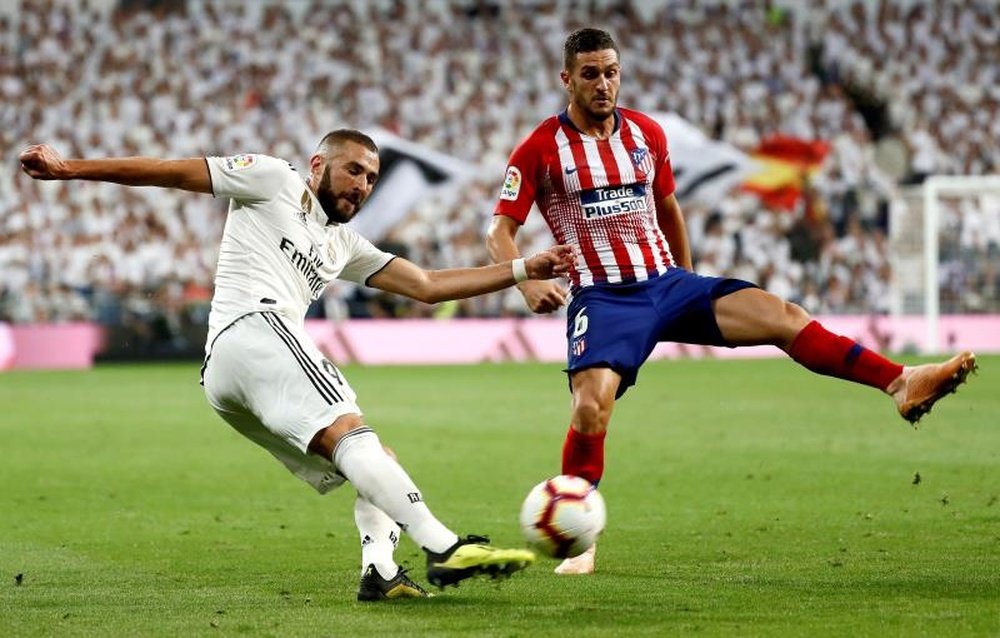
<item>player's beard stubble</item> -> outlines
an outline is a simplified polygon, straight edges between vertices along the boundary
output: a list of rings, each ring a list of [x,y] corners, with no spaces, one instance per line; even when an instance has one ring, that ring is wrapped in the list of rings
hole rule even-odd
[[[354,217],[364,200],[358,201],[346,194],[333,192],[330,167],[326,166],[315,193],[316,197],[327,216],[329,222],[342,223],[347,223]],[[341,202],[351,209],[345,212],[340,206]]]
[[[614,115],[617,104],[617,94],[614,92],[609,92],[602,94],[596,94],[588,95],[586,91],[579,89],[574,89],[574,102],[579,109],[591,122],[603,122]],[[604,98],[600,101],[598,98]]]

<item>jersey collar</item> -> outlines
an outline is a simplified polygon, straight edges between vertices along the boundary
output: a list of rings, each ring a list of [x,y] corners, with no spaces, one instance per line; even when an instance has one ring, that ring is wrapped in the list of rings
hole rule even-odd
[[[306,216],[311,218],[324,227],[331,224],[331,223],[325,211],[314,195],[309,187],[308,183],[304,183],[304,191],[300,201],[300,209]]]
[[[568,126],[581,135],[587,137],[593,137],[580,130],[572,121],[568,114],[568,108],[562,111],[558,116],[560,122]],[[613,113],[614,121],[614,126],[611,136],[615,135],[620,128],[621,120],[619,109],[616,107]]]

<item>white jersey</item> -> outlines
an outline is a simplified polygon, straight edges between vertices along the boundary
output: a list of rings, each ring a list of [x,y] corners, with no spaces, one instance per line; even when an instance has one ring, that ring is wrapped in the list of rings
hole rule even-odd
[[[206,354],[219,333],[237,319],[249,313],[267,311],[279,313],[297,325],[301,325],[309,305],[333,279],[338,278],[362,284],[392,260],[394,255],[381,251],[354,231],[339,223],[327,223],[327,217],[316,197],[292,166],[285,161],[265,155],[245,154],[228,157],[207,157],[214,196],[232,199],[221,243],[210,315]]]

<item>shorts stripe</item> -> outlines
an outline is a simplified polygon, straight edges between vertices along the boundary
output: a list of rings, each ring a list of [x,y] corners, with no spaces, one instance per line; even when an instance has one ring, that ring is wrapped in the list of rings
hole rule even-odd
[[[328,404],[343,401],[343,398],[332,383],[307,355],[292,333],[284,325],[279,318],[272,313],[265,312],[261,314],[267,322],[271,326],[282,341],[286,344],[312,384]]]
[[[204,379],[208,364],[211,357],[211,353],[215,343],[222,334],[238,322],[247,317],[255,313],[252,312],[241,315],[232,321],[218,332],[207,347],[207,352],[200,370],[200,377],[199,384],[204,386]]]

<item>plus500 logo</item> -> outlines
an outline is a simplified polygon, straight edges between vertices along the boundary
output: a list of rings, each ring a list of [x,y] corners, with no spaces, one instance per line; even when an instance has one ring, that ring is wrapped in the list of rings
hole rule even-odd
[[[598,188],[582,191],[580,195],[584,216],[589,219],[614,215],[647,211],[646,187],[642,184],[633,184],[623,186]]]

